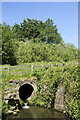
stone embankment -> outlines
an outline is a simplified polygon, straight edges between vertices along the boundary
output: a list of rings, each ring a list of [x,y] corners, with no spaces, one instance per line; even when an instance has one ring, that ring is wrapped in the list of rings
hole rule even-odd
[[[63,110],[64,111],[65,110],[65,106],[64,102],[65,100],[64,96],[65,92],[63,85],[59,85],[56,93],[55,101],[54,108],[58,110]]]
[[[34,80],[19,80],[21,81],[17,80],[11,80],[6,84],[9,84],[10,87],[5,86],[4,96],[3,97],[5,98],[3,98],[6,104],[10,105],[10,108],[8,112],[9,113],[18,114],[16,113],[20,110],[19,109],[23,108],[22,107],[20,103],[20,99],[21,100],[19,96],[19,88],[23,85],[27,83],[33,86],[34,90],[32,93],[32,95],[26,100],[30,101],[33,96],[35,96],[37,90],[36,79],[32,79]],[[65,110],[64,99],[64,95],[65,91],[63,85],[59,85],[56,93],[54,107],[55,109],[64,111]]]
[[[19,112],[19,109],[23,108],[22,107],[20,103],[20,99],[21,100],[19,96],[19,88],[23,85],[27,83],[33,86],[34,90],[32,94],[28,99],[29,102],[34,95],[35,95],[37,88],[35,81],[35,79],[33,80],[20,80],[22,81],[16,80],[9,80],[11,81],[7,82],[7,86],[5,83],[5,89],[4,93],[3,98],[5,102],[5,104],[11,105],[10,106],[10,108],[7,113],[8,113],[12,114],[10,113],[17,114],[18,110]]]

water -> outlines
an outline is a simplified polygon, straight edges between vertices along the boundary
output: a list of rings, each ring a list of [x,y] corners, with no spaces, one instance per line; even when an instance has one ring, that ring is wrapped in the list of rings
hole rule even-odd
[[[27,103],[24,103],[23,109],[29,109],[29,105],[28,107]]]
[[[31,106],[29,107],[31,108],[27,109],[20,110],[19,114],[15,116],[11,116],[11,118],[14,118],[14,120],[17,118],[18,120],[21,119],[19,120],[24,120],[26,117],[26,119],[29,118],[47,118],[45,119],[50,118],[54,118],[54,120],[65,120],[65,115],[63,113],[56,111],[48,109],[41,107],[35,106]]]

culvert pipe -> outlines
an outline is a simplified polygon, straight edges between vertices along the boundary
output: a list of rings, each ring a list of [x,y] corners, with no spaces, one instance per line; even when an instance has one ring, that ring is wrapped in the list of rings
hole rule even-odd
[[[19,89],[19,96],[23,101],[30,97],[34,89],[32,85],[30,84],[23,84]]]

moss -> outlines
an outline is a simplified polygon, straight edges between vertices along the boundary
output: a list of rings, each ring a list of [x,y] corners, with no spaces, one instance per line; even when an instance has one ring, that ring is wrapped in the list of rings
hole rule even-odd
[[[63,112],[63,110],[57,109],[55,109],[56,111]]]
[[[24,102],[22,101],[24,100],[19,100],[20,105],[22,106]]]
[[[28,104],[31,106],[35,104],[30,100],[29,99]]]

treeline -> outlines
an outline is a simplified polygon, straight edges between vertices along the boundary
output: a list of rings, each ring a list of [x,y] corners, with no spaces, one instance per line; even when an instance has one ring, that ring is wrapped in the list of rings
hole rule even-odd
[[[6,64],[15,65],[21,63],[38,62],[45,61],[49,62],[49,61],[53,62],[55,61],[62,62],[66,62],[77,58],[78,51],[76,47],[72,45],[68,45],[66,46],[60,35],[56,26],[51,19],[47,19],[46,22],[43,22],[39,20],[36,20],[27,18],[27,20],[24,19],[22,23],[18,24],[15,24],[15,25],[11,27],[11,26],[4,23],[1,25],[2,33],[2,64]]]

